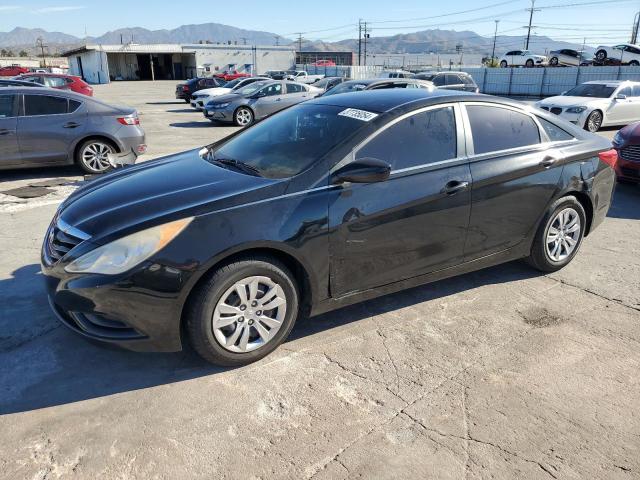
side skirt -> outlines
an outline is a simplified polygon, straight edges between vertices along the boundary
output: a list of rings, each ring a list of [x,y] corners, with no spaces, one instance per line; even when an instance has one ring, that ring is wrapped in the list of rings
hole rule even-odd
[[[526,257],[530,254],[530,241],[525,240],[512,248],[498,252],[451,267],[378,287],[345,295],[341,297],[326,299],[313,306],[311,311],[310,316],[318,315],[350,305],[407,289],[479,270]]]

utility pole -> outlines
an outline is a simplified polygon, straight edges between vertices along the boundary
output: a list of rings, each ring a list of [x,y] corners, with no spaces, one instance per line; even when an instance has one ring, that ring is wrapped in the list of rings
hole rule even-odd
[[[361,63],[361,55],[362,35],[362,19],[359,19],[359,23],[358,26],[359,30],[358,37],[358,64],[360,67]]]
[[[43,68],[46,68],[46,61],[45,52],[44,50],[46,46],[48,49],[48,46],[44,45],[42,37],[38,37],[36,44],[40,49],[41,51],[42,60],[42,64]]]
[[[496,45],[497,33],[498,28],[499,20],[495,20],[495,27],[493,45],[491,59],[491,65],[493,65],[493,63],[495,56],[495,49]]]
[[[279,36],[275,36],[274,39],[275,37],[275,45],[278,46],[279,46]]]
[[[528,50],[529,48],[530,37],[532,25],[532,20],[534,11],[539,11],[539,9],[535,9],[534,7],[535,3],[535,0],[531,0],[531,8],[527,9],[530,11],[530,17],[529,21],[527,37],[526,41],[525,50]]]
[[[367,22],[364,22],[364,37],[363,35],[364,41],[364,64],[366,67],[367,63],[367,45],[368,39],[370,36],[367,30]]]
[[[631,39],[630,43],[632,44],[636,44],[638,35],[638,31],[640,27],[640,12],[637,12],[634,19],[634,24],[633,26]]]

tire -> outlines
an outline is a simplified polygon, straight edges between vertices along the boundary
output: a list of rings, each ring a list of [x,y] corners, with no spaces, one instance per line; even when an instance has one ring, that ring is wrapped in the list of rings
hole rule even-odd
[[[558,57],[552,57],[549,62],[550,65],[553,66],[558,66],[559,62]]]
[[[640,64],[637,60],[633,60],[629,62],[629,66],[639,66]]]
[[[506,68],[508,65],[506,61],[504,60],[503,59],[500,63],[500,67],[502,68]]]
[[[89,174],[98,174],[105,173],[113,168],[106,157],[110,153],[116,153],[115,147],[108,141],[101,139],[90,139],[83,142],[77,150],[75,160],[78,165],[85,172]]]
[[[265,256],[250,256],[227,264],[214,271],[198,289],[188,305],[186,319],[186,328],[191,344],[201,357],[213,364],[224,366],[241,366],[257,361],[272,352],[287,338],[299,315],[299,291],[295,278],[285,265],[273,258]],[[270,311],[259,312],[260,302],[272,290],[276,296],[265,301],[267,305],[276,305]],[[243,290],[246,297],[244,302],[239,295]],[[248,285],[257,282],[255,289]],[[260,333],[268,336],[266,340]],[[219,327],[215,325],[217,319]],[[269,335],[275,329],[275,333]]]
[[[598,110],[595,110],[590,113],[585,122],[584,129],[592,133],[594,133],[598,131],[602,125],[603,117],[602,112]]]
[[[604,61],[607,57],[607,52],[603,49],[599,50],[598,50],[595,55],[596,60],[600,61],[600,62]]]
[[[188,98],[184,99],[185,103],[190,104],[190,100],[191,99]]]
[[[255,119],[253,111],[247,107],[240,107],[234,112],[233,119],[235,125],[243,127],[249,126],[253,123]]]
[[[527,61],[526,59],[525,66],[528,68],[532,68],[534,65],[534,61],[530,59],[528,59]]]
[[[543,272],[553,272],[559,270],[571,262],[579,250],[583,239],[586,225],[586,216],[583,207],[574,196],[566,196],[555,201],[548,210],[536,233],[530,255],[526,260],[531,266]],[[552,229],[558,230],[557,241],[552,241],[553,233]],[[577,230],[567,233],[570,229],[575,229],[577,224]],[[573,222],[577,217],[577,223]],[[562,219],[566,219],[564,225]],[[554,250],[558,244],[558,250]]]

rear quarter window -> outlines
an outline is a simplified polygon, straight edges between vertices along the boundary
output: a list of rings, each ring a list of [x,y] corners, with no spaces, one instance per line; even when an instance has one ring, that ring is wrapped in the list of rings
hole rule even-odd
[[[541,117],[537,117],[537,118],[543,129],[549,138],[550,142],[571,140],[575,138],[573,136],[551,122],[548,121]]]
[[[471,127],[475,154],[480,154],[539,144],[540,138],[538,127],[530,116],[507,108],[479,105],[467,105],[466,107]]]

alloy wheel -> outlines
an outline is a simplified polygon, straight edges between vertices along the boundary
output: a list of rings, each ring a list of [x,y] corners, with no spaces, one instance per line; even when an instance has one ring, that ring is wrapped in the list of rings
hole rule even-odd
[[[563,261],[573,253],[579,242],[582,228],[579,214],[574,208],[565,208],[556,215],[549,225],[546,236],[545,246],[547,255],[552,261],[557,262]]]
[[[213,312],[212,325],[215,338],[223,348],[232,352],[243,353],[258,349],[272,340],[280,329],[285,318],[287,306],[286,296],[281,286],[268,277],[262,276],[251,276],[238,281],[222,294]]]
[[[245,108],[242,108],[237,111],[236,116],[236,120],[239,126],[246,126],[250,124],[253,120],[253,117],[252,112]]]
[[[92,171],[99,173],[109,170],[111,165],[108,159],[108,154],[115,152],[110,145],[102,142],[92,142],[85,146],[81,153],[81,160],[85,166]]]
[[[589,132],[596,132],[600,129],[602,122],[602,114],[597,111],[593,111],[589,116],[587,120],[587,128]]]

